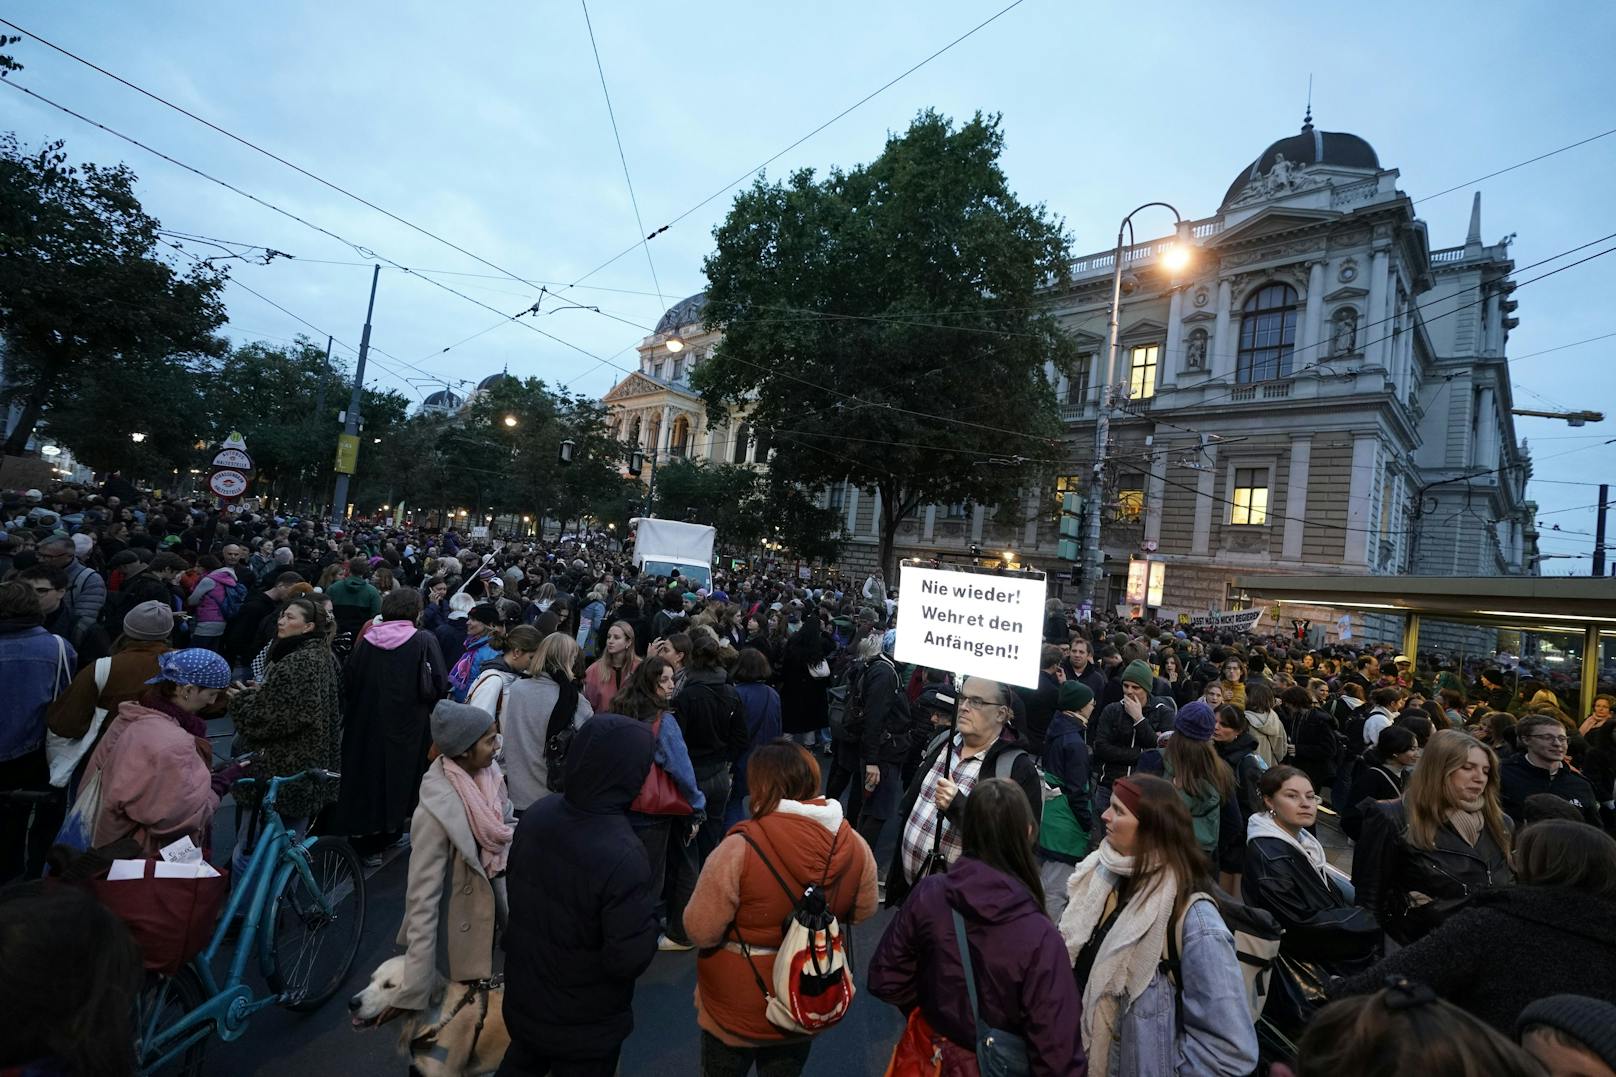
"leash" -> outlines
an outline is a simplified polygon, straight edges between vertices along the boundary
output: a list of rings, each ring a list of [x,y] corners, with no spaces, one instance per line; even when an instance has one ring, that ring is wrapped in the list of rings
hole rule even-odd
[[[503,988],[504,976],[500,975],[466,983],[466,990],[447,1014],[435,1025],[410,1040],[411,1047],[427,1048],[434,1045],[439,1034],[458,1014],[468,1006],[474,997],[479,998],[479,1011],[468,1057],[474,1057],[477,1044],[486,1022],[490,991]]]

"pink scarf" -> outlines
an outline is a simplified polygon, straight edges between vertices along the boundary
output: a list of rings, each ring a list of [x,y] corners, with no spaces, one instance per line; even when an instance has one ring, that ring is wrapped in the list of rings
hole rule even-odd
[[[505,870],[514,828],[504,822],[505,795],[503,774],[496,761],[471,775],[452,759],[446,756],[442,757],[444,774],[463,803],[472,834],[479,847],[480,859],[485,873],[491,878]]]

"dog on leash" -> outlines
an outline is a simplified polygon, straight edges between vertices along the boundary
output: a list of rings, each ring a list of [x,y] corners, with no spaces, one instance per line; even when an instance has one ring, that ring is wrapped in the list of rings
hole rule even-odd
[[[402,1012],[394,1004],[404,986],[405,956],[390,958],[375,970],[366,987],[348,1001],[354,1029],[371,1029],[399,1019],[402,1023],[399,1051],[410,1060],[411,1072],[427,1077],[469,1077],[476,1074],[490,1074],[497,1070],[511,1041],[503,1015],[503,984],[501,979],[468,983],[451,982],[437,972],[426,1010]]]

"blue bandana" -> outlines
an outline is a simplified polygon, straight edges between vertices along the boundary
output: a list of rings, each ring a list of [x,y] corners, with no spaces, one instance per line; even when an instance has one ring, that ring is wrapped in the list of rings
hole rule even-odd
[[[162,653],[158,657],[159,673],[144,683],[149,685],[170,682],[180,685],[193,685],[205,688],[227,688],[230,683],[230,666],[222,656],[204,648],[189,648]]]

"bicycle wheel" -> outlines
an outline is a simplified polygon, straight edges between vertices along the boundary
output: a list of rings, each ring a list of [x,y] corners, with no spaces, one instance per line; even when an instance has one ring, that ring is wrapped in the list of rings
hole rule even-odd
[[[174,976],[164,976],[153,973],[147,973],[145,986],[138,1001],[135,1034],[142,1041],[152,1038],[175,1025],[178,1021],[205,1001],[205,990],[196,972],[187,966]],[[147,1052],[143,1041],[137,1049],[141,1073],[150,1077],[200,1077],[212,1035],[211,1029],[209,1034],[160,1067],[150,1068],[156,1058],[156,1052]]]
[[[279,1004],[292,1011],[315,1010],[337,992],[348,976],[357,955],[365,920],[366,902],[365,879],[359,857],[345,841],[334,837],[321,837],[308,850],[312,879],[332,911],[322,911],[320,898],[294,869],[268,911],[266,930],[271,932],[266,980],[270,989],[285,996]]]

